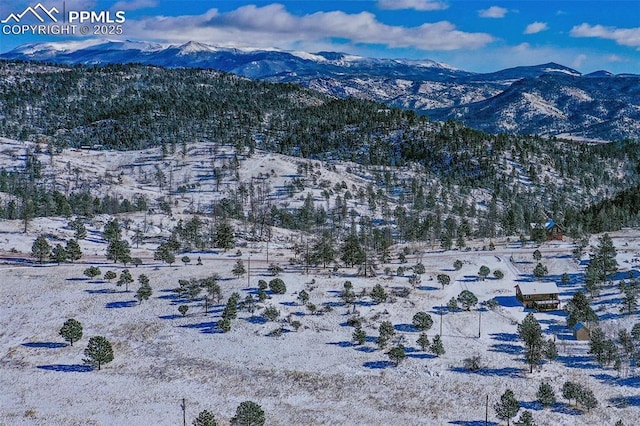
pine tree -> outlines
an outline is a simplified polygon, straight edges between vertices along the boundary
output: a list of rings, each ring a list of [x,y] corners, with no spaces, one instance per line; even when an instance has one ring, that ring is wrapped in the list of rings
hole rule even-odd
[[[44,235],[39,235],[36,239],[32,245],[31,255],[35,258],[37,258],[39,263],[42,263],[44,259],[48,257],[51,253],[51,247]]]
[[[57,263],[59,265],[67,260],[68,256],[67,252],[61,244],[57,244],[52,251],[50,256],[50,260]]]
[[[427,331],[433,326],[433,321],[430,315],[422,311],[417,313],[413,317],[412,322],[415,327],[420,331]]]
[[[637,310],[638,306],[637,293],[635,288],[630,285],[626,285],[623,290],[623,296],[621,301],[621,305],[620,311],[624,313],[625,311],[629,315],[633,314]]]
[[[525,410],[521,413],[521,414],[518,420],[514,422],[515,425],[522,426],[535,426],[535,423],[531,411]]]
[[[264,412],[260,405],[251,401],[244,401],[237,407],[235,416],[231,420],[231,426],[263,426],[266,421]]]
[[[378,345],[381,349],[385,347],[390,339],[395,335],[395,329],[390,321],[383,321],[379,327],[379,336],[377,341]]]
[[[542,407],[547,407],[556,404],[556,398],[555,393],[553,389],[549,383],[543,381],[540,386],[536,394],[537,400],[544,406]]]
[[[74,342],[82,338],[83,334],[83,328],[80,322],[72,318],[70,318],[65,322],[59,332],[60,336],[62,336],[64,340],[69,342],[72,347]]]
[[[217,423],[213,414],[206,410],[204,410],[199,413],[197,418],[192,422],[193,426],[217,426]]]
[[[530,367],[530,372],[533,373],[533,367],[539,364],[543,356],[543,342],[541,326],[532,313],[528,313],[524,320],[518,326],[518,334],[525,344],[525,358]]]
[[[131,261],[129,242],[122,240],[111,240],[107,248],[107,259],[112,260],[116,263],[121,262],[125,265]]]
[[[401,345],[391,348],[388,353],[387,353],[390,359],[394,362],[396,367],[398,366],[400,362],[406,358],[405,348]]]
[[[435,335],[435,336],[430,347],[431,352],[438,357],[444,354],[445,352],[444,346],[441,339],[440,335]]]
[[[602,270],[602,281],[605,281],[609,275],[617,270],[617,262],[616,260],[617,252],[609,235],[605,233],[602,237],[599,238],[599,244],[596,249],[595,257]]]
[[[586,408],[588,412],[597,406],[598,402],[592,390],[588,388],[581,386],[577,393],[576,402],[584,408]]]
[[[378,284],[376,284],[373,288],[370,295],[374,303],[379,304],[385,302],[387,299],[387,294],[382,285]]]
[[[245,274],[246,272],[243,261],[240,259],[238,259],[235,264],[232,270],[233,275],[237,278],[238,278]]]
[[[520,408],[520,404],[515,398],[513,392],[508,388],[501,396],[500,401],[494,404],[494,408],[499,419],[503,420],[507,420],[507,425],[511,424],[510,423],[510,419],[516,416]]]
[[[440,283],[443,289],[444,289],[445,286],[450,284],[451,280],[450,276],[446,274],[438,274],[437,277],[438,282]]]
[[[352,339],[354,340],[357,345],[361,345],[365,343],[367,335],[365,331],[360,327],[356,327],[352,335]]]
[[[116,219],[114,219],[105,224],[103,232],[103,236],[106,241],[110,242],[117,241],[121,239],[121,233],[122,233],[120,225]]]
[[[416,341],[416,342],[419,346],[423,352],[429,349],[430,344],[427,333],[421,333]]]
[[[221,222],[216,228],[214,241],[215,247],[224,249],[225,253],[229,249],[233,248],[235,244],[234,230],[232,226],[225,222]]]
[[[299,292],[297,299],[304,305],[309,301],[309,293],[305,290],[304,289]]]
[[[548,274],[548,270],[546,266],[545,266],[540,263],[538,263],[534,269],[534,271],[533,272],[536,277],[540,278]]]
[[[541,250],[536,249],[533,253],[533,257],[536,262],[540,262],[541,258],[542,260],[542,255],[540,251]]]
[[[80,246],[77,240],[73,239],[69,239],[66,244],[65,250],[66,250],[68,258],[72,263],[77,260],[81,259],[82,253]]]
[[[345,241],[341,249],[341,260],[345,263],[347,267],[352,267],[363,263],[365,259],[366,255],[364,248],[360,244],[359,238],[356,234],[352,233],[346,237]]]
[[[141,274],[138,279],[139,283],[141,284],[135,296],[137,300],[138,300],[140,304],[143,300],[147,300],[151,297],[152,293],[152,289],[149,282],[149,278],[145,275]]]
[[[96,367],[100,370],[102,365],[106,364],[112,361],[114,357],[112,346],[106,338],[102,336],[95,336],[90,338],[87,348],[84,350],[84,354],[87,358],[83,360],[85,363]]]
[[[568,315],[567,320],[567,325],[571,328],[578,323],[583,322],[583,323],[592,322],[598,322],[598,317],[590,306],[583,292],[577,291],[564,308]]]
[[[483,265],[482,265],[479,270],[478,273],[479,276],[481,281],[484,281],[487,276],[489,275],[490,271],[490,270],[487,266]]]
[[[470,311],[471,308],[477,304],[478,300],[474,293],[468,290],[464,290],[458,295],[457,300],[462,306],[465,310]]]
[[[95,266],[91,266],[87,268],[83,271],[84,275],[91,279],[96,277],[100,275],[101,273],[99,267]]]
[[[563,398],[568,400],[570,405],[572,399],[577,399],[579,393],[581,388],[579,384],[570,381],[566,381],[562,387],[562,394]]]
[[[112,281],[111,280],[116,278],[117,276],[117,275],[114,271],[108,270],[104,275],[104,279],[108,281]]]
[[[128,269],[126,269],[121,272],[119,279],[116,284],[118,286],[122,286],[124,283],[125,287],[125,291],[128,292],[128,286],[129,284],[134,282],[134,280],[130,273]]]

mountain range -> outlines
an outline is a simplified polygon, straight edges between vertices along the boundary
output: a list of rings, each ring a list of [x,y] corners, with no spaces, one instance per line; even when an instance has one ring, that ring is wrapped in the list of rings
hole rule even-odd
[[[79,42],[60,42],[25,44],[0,55],[0,59],[39,61],[63,64],[100,65],[118,63],[136,63],[173,68],[210,68],[232,73],[252,79],[299,84],[338,97],[352,97],[377,101],[395,107],[414,110],[436,120],[458,120],[471,127],[491,133],[531,134],[601,140],[640,139],[640,74],[614,75],[605,71],[583,74],[573,69],[554,63],[511,68],[491,73],[474,73],[429,60],[385,59],[363,57],[344,53],[328,52],[311,53],[290,51],[223,48],[196,42],[174,45],[130,41],[90,40]]]

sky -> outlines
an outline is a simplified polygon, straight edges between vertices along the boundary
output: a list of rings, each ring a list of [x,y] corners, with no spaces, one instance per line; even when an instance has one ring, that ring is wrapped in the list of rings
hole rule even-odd
[[[124,11],[125,21],[120,24],[121,35],[106,35],[101,38],[132,40],[176,44],[192,41],[227,47],[273,48],[311,52],[335,51],[380,58],[399,58],[436,60],[467,71],[490,72],[511,67],[556,62],[585,73],[604,69],[614,73],[640,73],[640,0],[581,1],[522,0],[518,1],[478,0],[436,0],[250,1],[210,0],[193,1],[127,0],[112,1],[90,0],[65,0],[64,11],[109,11],[113,17],[116,11]],[[10,29],[3,28],[0,37],[0,53],[24,43],[89,39],[94,35],[34,35],[27,33],[12,34]],[[35,7],[39,1],[3,0],[0,4],[0,22],[12,13],[19,14],[28,6]],[[40,0],[47,10],[54,6],[63,11],[63,2],[56,0]],[[33,17],[26,15],[21,23],[37,24]],[[0,26],[16,25],[12,20]]]

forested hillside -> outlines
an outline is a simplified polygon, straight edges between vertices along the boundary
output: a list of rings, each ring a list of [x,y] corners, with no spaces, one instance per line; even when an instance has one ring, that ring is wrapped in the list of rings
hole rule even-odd
[[[166,69],[137,65],[114,65],[103,67],[71,67],[15,62],[0,62],[0,136],[36,142],[38,148],[54,156],[65,148],[86,146],[122,150],[162,147],[162,158],[195,142],[233,146],[238,160],[248,159],[258,150],[324,161],[329,166],[343,160],[358,163],[373,180],[361,197],[370,205],[371,218],[400,231],[405,238],[457,238],[458,234],[486,237],[526,234],[529,222],[540,222],[551,216],[575,233],[638,223],[637,212],[631,211],[615,222],[602,215],[599,223],[583,221],[581,210],[640,183],[638,143],[595,145],[503,134],[495,136],[472,130],[456,122],[434,123],[409,111],[395,110],[374,102],[334,98],[294,85],[259,82],[209,70],[187,69]],[[58,214],[83,214],[76,201],[83,200],[95,206],[97,195],[86,189],[57,194],[52,201],[40,176],[38,159],[26,151],[21,166],[4,168],[0,177],[1,190],[13,196],[3,200],[3,217]],[[90,213],[127,211],[148,208],[145,200],[138,198],[121,202],[102,198]],[[282,209],[276,218],[301,212],[286,206],[274,207]],[[325,188],[328,199],[347,195]],[[243,217],[242,209],[236,209],[232,216]],[[238,185],[245,177],[237,176]]]

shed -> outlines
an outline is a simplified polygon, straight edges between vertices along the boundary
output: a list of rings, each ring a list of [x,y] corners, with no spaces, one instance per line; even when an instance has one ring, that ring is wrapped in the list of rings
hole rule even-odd
[[[573,328],[573,333],[574,337],[578,340],[589,340],[590,338],[590,330],[582,323],[577,323]]]
[[[528,282],[515,285],[516,293],[516,298],[522,302],[526,308],[535,309],[539,311],[544,311],[555,310],[559,308],[559,291],[557,285],[552,282]]]

